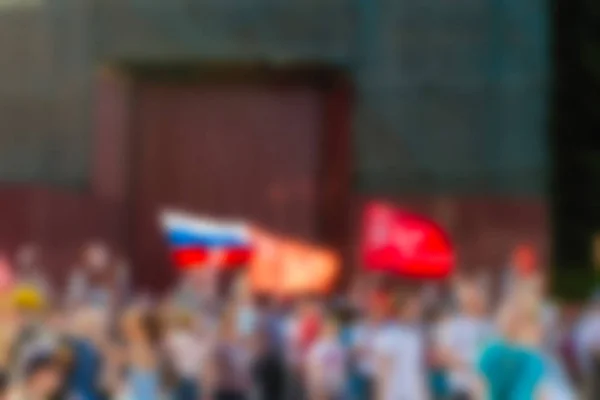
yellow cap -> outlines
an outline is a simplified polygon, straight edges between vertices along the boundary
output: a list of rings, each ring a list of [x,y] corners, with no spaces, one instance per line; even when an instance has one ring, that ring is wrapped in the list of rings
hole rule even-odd
[[[15,307],[22,310],[31,311],[39,311],[45,307],[45,300],[43,295],[40,290],[33,286],[28,285],[26,286],[20,286],[15,289],[13,293],[13,303]]]

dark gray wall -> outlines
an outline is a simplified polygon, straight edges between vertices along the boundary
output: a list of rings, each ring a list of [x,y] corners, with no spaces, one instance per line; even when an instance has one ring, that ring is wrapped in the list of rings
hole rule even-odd
[[[548,12],[545,0],[283,0],[46,0],[42,7],[0,9],[0,179],[14,181],[48,181],[84,187],[89,176],[92,82],[96,68],[114,60],[158,61],[251,60],[284,65],[299,61],[314,61],[337,65],[353,74],[358,94],[355,125],[356,173],[359,191],[394,194],[408,192],[443,193],[481,192],[495,194],[542,196],[546,180],[546,127],[549,59],[548,50]]]
[[[36,6],[36,0],[2,0],[0,4],[0,180],[11,182],[42,182],[81,186],[87,182],[90,132],[89,108],[91,65],[86,59],[89,51],[83,27],[86,23],[82,7],[85,1],[59,0],[39,1]]]

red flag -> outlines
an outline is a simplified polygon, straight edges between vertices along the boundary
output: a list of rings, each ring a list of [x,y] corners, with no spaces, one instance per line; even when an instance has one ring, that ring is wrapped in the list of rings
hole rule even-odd
[[[379,203],[371,203],[366,207],[364,215],[364,226],[362,252],[364,265],[367,269],[377,271],[387,271],[402,276],[427,279],[441,279],[446,277],[451,273],[454,266],[455,256],[453,247],[444,231],[434,222],[422,216]]]

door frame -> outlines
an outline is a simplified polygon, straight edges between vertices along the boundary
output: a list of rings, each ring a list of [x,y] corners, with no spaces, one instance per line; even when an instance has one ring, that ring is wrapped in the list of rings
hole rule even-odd
[[[92,173],[92,188],[95,195],[120,205],[127,211],[121,227],[124,233],[122,247],[127,257],[131,258],[135,231],[132,209],[135,205],[136,151],[139,135],[136,118],[136,93],[145,82],[161,80],[196,83],[200,82],[215,83],[266,83],[270,85],[309,85],[317,88],[324,93],[322,148],[319,164],[317,199],[319,241],[338,250],[346,262],[351,257],[350,242],[350,220],[353,170],[352,133],[353,89],[349,75],[341,69],[328,66],[309,64],[283,68],[259,64],[203,63],[181,63],[143,64],[128,63],[110,67],[103,67],[98,74],[95,111],[94,150]]]

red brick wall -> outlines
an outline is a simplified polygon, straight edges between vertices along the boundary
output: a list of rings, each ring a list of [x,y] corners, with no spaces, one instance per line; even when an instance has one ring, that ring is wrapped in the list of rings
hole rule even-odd
[[[0,250],[12,252],[19,243],[32,240],[40,243],[47,254],[48,266],[60,277],[72,262],[80,246],[92,237],[106,240],[121,251],[128,252],[132,243],[130,217],[131,171],[132,141],[130,135],[132,124],[131,82],[125,75],[102,72],[96,92],[97,103],[95,110],[96,126],[91,186],[87,193],[54,188],[15,186],[0,186]],[[438,220],[447,228],[456,244],[460,265],[469,268],[483,267],[498,268],[506,264],[510,251],[519,243],[528,242],[537,247],[543,260],[547,258],[549,243],[549,221],[547,203],[542,199],[499,197],[431,197],[396,198],[397,203]],[[343,135],[333,136],[333,141],[324,143],[324,151],[342,161],[341,171],[330,170],[330,175],[324,174],[318,183],[321,221],[327,221],[321,229],[337,243],[343,242],[341,231],[347,228],[355,237],[348,241],[347,254],[354,252],[357,238],[360,206],[368,197],[357,195],[353,200],[353,215],[348,224],[342,217],[345,207],[339,193],[347,191],[349,182],[338,179],[349,167],[351,160],[335,152],[336,148],[348,148]],[[326,128],[345,132],[350,130],[349,119],[344,119],[349,110],[347,92],[333,92],[325,99],[328,118],[324,120]]]
[[[121,226],[124,210],[119,204],[102,201],[87,194],[52,188],[17,186],[0,187],[0,246],[0,250],[13,255],[18,246],[26,242],[34,242],[40,245],[51,277],[60,281],[77,256],[81,246],[91,239],[98,238],[105,240],[118,251],[123,251],[123,233]]]

